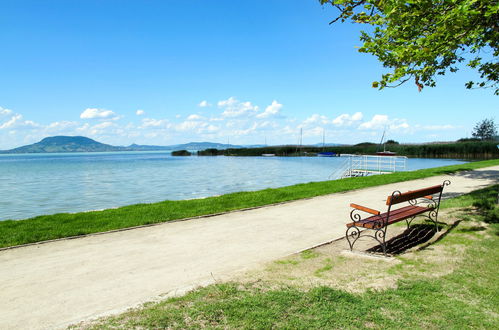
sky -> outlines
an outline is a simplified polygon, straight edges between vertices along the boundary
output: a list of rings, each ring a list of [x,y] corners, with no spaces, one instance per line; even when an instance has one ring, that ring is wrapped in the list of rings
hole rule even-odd
[[[0,0],[0,150],[36,142],[47,136],[62,135],[81,135],[114,145],[144,144],[167,145],[199,141],[238,144],[296,144],[301,136],[304,144],[321,143],[324,135],[327,143],[343,143],[378,142],[386,128],[386,138],[405,143],[448,141],[470,136],[474,125],[482,119],[491,118],[497,122],[498,98],[490,89],[466,90],[464,84],[478,75],[465,67],[456,74],[437,77],[437,88],[426,88],[420,93],[412,81],[398,88],[380,90],[370,87],[385,71],[372,55],[357,52],[360,27],[349,23],[329,25],[336,12],[331,8],[321,6],[317,0],[255,0],[251,1],[161,0],[43,0]]]

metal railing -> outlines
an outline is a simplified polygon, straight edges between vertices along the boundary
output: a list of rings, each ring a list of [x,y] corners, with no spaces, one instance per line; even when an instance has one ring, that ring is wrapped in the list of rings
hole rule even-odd
[[[343,154],[340,156],[345,158],[345,159],[337,170],[336,170],[328,177],[331,179],[336,179],[340,178],[362,176],[391,173],[401,171],[405,171],[406,165],[407,157],[403,156],[390,156],[368,155],[363,155]]]

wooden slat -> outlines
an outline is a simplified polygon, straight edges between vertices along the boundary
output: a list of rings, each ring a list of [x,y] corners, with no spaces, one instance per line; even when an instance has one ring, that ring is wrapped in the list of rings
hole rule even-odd
[[[356,204],[352,203],[351,202],[350,207],[369,213],[375,215],[379,215],[381,212],[377,210],[376,210],[366,207]]]
[[[438,186],[434,186],[417,190],[411,191],[394,196],[390,196],[387,198],[386,205],[392,205],[408,201],[414,199],[423,197],[437,193],[439,193],[443,190],[443,186],[441,185],[436,185]]]
[[[393,223],[398,222],[417,215],[433,210],[434,208],[429,207],[411,206],[407,206],[390,212],[390,216],[388,220],[388,225]],[[355,226],[367,228],[371,229],[377,227],[376,224],[383,223],[386,217],[387,213],[384,213],[379,215],[375,215],[359,221],[346,224],[347,227]]]
[[[426,196],[422,196],[422,198],[424,198],[432,200],[433,198],[433,196],[432,195],[428,195]],[[411,190],[409,191],[407,192],[414,192]]]

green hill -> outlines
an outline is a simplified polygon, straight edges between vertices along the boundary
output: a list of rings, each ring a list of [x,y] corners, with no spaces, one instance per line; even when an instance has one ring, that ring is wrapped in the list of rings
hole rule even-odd
[[[89,138],[81,136],[55,136],[53,137],[48,137],[43,139],[39,142],[33,144],[20,147],[9,150],[1,151],[1,153],[46,153],[69,152],[97,152],[120,151],[128,150],[124,147],[118,147],[101,143]]]
[[[35,153],[53,153],[76,152],[101,152],[124,151],[158,151],[189,150],[203,150],[209,148],[241,148],[244,146],[206,142],[192,142],[184,144],[165,146],[131,144],[130,146],[114,146],[101,143],[89,138],[81,136],[55,136],[42,139],[40,142],[8,150],[0,150],[0,154]]]

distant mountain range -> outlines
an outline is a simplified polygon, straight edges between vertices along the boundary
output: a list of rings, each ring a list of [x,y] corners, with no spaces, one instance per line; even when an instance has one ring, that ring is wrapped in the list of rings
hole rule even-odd
[[[0,153],[6,154],[27,153],[52,153],[75,152],[102,152],[125,151],[158,151],[163,150],[167,151],[178,150],[204,150],[210,148],[222,149],[233,148],[244,148],[263,147],[263,145],[242,146],[238,145],[204,142],[192,142],[185,144],[172,145],[168,146],[142,145],[133,144],[129,146],[115,146],[101,143],[89,138],[81,136],[56,136],[45,138],[36,143],[8,150],[0,150]]]

